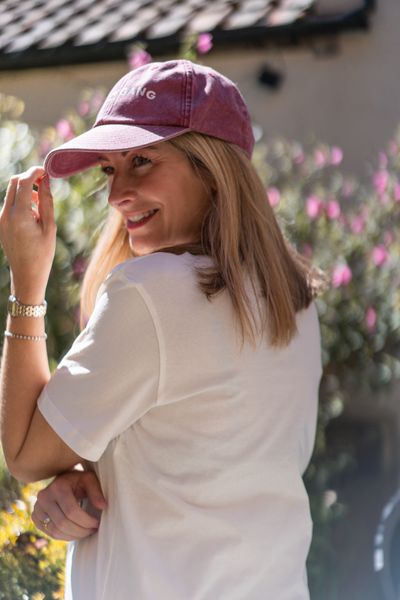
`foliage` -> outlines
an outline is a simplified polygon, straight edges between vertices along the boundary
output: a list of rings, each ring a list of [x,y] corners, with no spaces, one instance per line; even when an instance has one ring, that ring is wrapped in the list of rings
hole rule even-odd
[[[40,488],[39,484],[21,487],[20,498],[12,502],[7,509],[0,511],[0,600],[55,600],[63,598],[64,588],[64,568],[66,544],[49,539],[36,529],[30,518],[33,503]]]

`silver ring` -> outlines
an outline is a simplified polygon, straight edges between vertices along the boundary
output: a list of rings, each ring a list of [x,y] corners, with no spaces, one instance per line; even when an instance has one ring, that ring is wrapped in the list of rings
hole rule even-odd
[[[44,519],[43,524],[46,531],[48,528],[48,526],[51,521],[50,517],[48,517]]]

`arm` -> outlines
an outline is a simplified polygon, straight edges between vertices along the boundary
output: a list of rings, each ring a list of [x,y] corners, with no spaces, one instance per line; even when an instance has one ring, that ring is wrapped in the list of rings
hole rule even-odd
[[[45,341],[5,338],[4,342],[0,381],[0,410],[1,440],[8,467],[15,477],[24,481],[32,481],[45,478],[66,470],[81,460],[61,439],[48,424],[37,408],[37,399],[50,377]],[[9,261],[11,278],[11,291],[23,305],[42,305],[55,250],[56,228],[53,212],[53,205],[48,178],[41,167],[34,167],[24,174],[11,178],[0,217],[0,235],[1,243]],[[27,336],[44,336],[44,317],[8,317],[7,328],[10,332]],[[35,182],[38,186],[38,192],[32,191]],[[37,210],[32,210],[32,202],[37,205]]]
[[[85,537],[96,532],[99,526],[99,520],[85,512],[77,502],[87,497],[94,508],[101,510],[107,509],[107,504],[102,493],[99,481],[94,473],[85,471],[72,470],[59,476],[48,486],[39,493],[32,515],[32,519],[37,528],[54,539],[67,541],[71,541]],[[44,527],[44,521],[48,516],[51,520],[47,527]]]

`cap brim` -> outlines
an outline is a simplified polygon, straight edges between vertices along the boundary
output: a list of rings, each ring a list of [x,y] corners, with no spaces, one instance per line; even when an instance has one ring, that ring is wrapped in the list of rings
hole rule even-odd
[[[45,159],[44,168],[47,174],[53,178],[66,178],[99,164],[99,153],[122,151],[141,148],[167,140],[191,130],[187,128],[162,126],[141,126],[122,124],[108,124],[98,126],[71,140],[50,152]]]

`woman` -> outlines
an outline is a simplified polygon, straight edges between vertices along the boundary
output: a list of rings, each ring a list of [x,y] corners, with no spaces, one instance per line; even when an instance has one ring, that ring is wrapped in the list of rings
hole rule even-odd
[[[310,508],[301,478],[312,452],[316,418],[318,385],[321,372],[318,323],[312,298],[321,283],[319,273],[286,245],[250,159],[254,142],[247,107],[234,84],[212,69],[182,61],[149,64],[126,75],[111,91],[92,130],[51,152],[44,165],[11,180],[0,221],[0,238],[9,260],[12,277],[10,313],[5,340],[2,373],[2,443],[11,472],[22,480],[36,480],[60,473],[82,462],[98,476],[108,507],[102,515],[98,532],[69,547],[66,597],[75,600],[123,598],[177,600],[258,600],[262,598],[304,600],[308,597],[305,564],[311,536]],[[44,341],[44,295],[54,252],[55,230],[48,176],[65,177],[99,163],[109,181],[111,213],[84,278],[82,305],[84,315],[90,316],[88,324],[50,379]],[[51,516],[42,514],[44,526],[50,527]],[[38,213],[32,213],[31,200],[38,204]]]

